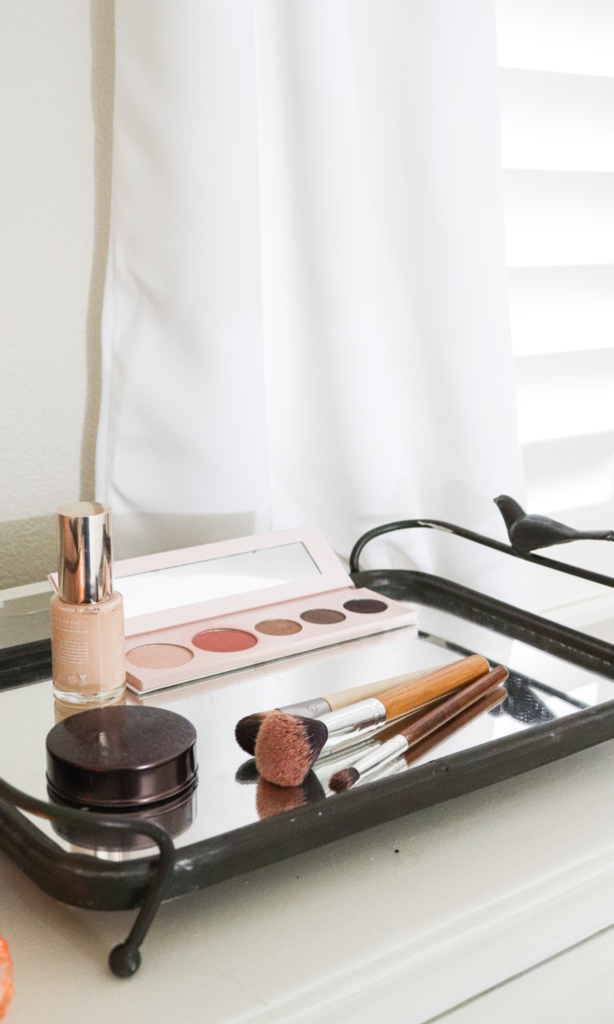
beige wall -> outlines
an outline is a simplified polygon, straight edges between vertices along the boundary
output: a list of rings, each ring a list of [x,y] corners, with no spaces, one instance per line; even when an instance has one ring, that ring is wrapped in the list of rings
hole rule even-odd
[[[55,564],[54,509],[59,503],[93,496],[94,451],[99,391],[99,346],[100,316],[107,244],[111,164],[113,84],[113,0],[1,0],[0,11],[0,588],[38,580]]]

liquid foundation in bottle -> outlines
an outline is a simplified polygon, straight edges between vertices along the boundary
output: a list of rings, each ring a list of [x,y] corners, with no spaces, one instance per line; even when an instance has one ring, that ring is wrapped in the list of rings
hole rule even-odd
[[[51,600],[52,673],[55,698],[68,704],[91,705],[116,702],[124,695],[126,678],[123,600],[121,594],[113,591],[112,565],[111,508],[98,503],[78,502],[58,508],[57,513],[59,553],[58,592]]]

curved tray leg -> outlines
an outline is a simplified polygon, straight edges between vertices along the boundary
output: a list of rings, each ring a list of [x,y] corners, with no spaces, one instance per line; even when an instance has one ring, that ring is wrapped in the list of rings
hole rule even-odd
[[[103,835],[110,829],[130,834],[148,835],[157,844],[160,854],[156,871],[150,883],[132,928],[126,940],[112,949],[108,960],[111,971],[117,978],[128,978],[135,974],[141,963],[140,947],[152,923],[174,869],[175,851],[173,841],[165,830],[152,823],[118,815],[102,815],[92,812],[74,809],[38,800],[18,790],[0,779],[0,799],[14,806],[44,818],[100,830]]]

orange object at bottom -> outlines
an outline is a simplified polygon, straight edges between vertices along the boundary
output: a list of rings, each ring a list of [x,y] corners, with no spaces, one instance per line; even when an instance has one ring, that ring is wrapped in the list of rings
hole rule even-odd
[[[0,1020],[3,1018],[11,1000],[13,993],[13,966],[6,940],[0,937]]]

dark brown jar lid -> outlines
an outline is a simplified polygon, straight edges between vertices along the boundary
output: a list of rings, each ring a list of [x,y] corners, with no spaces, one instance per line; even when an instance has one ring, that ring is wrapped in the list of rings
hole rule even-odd
[[[62,801],[78,806],[105,808],[109,810],[148,805],[175,797],[193,784],[197,772],[195,727],[185,717],[167,710],[151,707],[129,706],[112,706],[82,712],[69,717],[55,725],[47,737],[47,780],[51,791]]]

